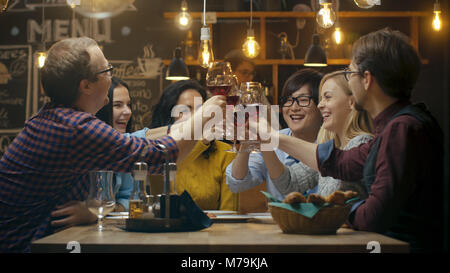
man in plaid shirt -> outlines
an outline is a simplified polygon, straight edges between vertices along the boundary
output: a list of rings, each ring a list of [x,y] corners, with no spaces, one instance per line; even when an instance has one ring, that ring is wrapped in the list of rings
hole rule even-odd
[[[81,201],[86,198],[89,184],[87,174],[89,170],[107,169],[119,172],[129,172],[134,162],[141,160],[147,161],[151,173],[159,172],[165,159],[163,151],[157,144],[165,145],[171,162],[183,159],[193,147],[196,141],[182,140],[175,141],[176,135],[162,137],[155,140],[124,136],[105,123],[95,117],[95,113],[108,102],[107,92],[111,82],[112,68],[95,41],[86,37],[65,39],[54,44],[49,51],[46,63],[42,70],[42,85],[51,102],[43,107],[38,113],[27,121],[23,129],[10,145],[0,161],[0,252],[29,252],[32,241],[52,233],[51,223],[51,213],[55,208],[73,200]],[[215,96],[202,106],[212,105],[224,107],[225,101],[223,96]]]

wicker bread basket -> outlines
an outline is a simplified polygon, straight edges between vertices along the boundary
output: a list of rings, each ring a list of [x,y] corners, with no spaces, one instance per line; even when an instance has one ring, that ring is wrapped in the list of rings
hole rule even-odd
[[[336,234],[336,231],[344,224],[348,217],[351,207],[351,203],[343,206],[337,205],[330,206],[321,208],[312,218],[309,218],[300,214],[280,207],[269,205],[269,209],[274,220],[279,226],[284,233],[307,234]]]

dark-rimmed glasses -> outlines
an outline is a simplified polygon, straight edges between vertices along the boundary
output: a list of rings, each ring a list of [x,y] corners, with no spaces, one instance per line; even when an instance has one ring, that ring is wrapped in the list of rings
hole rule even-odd
[[[344,76],[347,82],[349,81],[349,74],[356,73],[360,74],[360,72],[358,71],[351,71],[350,68],[346,68],[341,72],[344,73]]]
[[[107,73],[108,76],[112,76],[112,72],[114,68],[113,65],[109,64],[108,66],[109,67],[105,69],[95,73],[95,75],[98,75],[103,73]]]
[[[297,102],[297,105],[301,107],[309,107],[311,102],[312,96],[306,95],[300,95],[296,97],[288,97],[285,101],[282,107],[289,107],[293,106],[294,102]]]

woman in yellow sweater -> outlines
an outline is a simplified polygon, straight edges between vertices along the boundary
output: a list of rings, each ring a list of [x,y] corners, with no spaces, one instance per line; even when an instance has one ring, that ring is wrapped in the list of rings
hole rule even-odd
[[[195,147],[183,162],[177,166],[176,187],[177,194],[180,194],[186,190],[201,209],[206,210],[237,210],[238,195],[231,192],[226,183],[225,169],[231,163],[236,154],[225,151],[231,149],[230,145],[220,141],[214,140],[210,142],[206,140],[202,140],[197,142]],[[169,125],[183,118],[183,114],[189,114],[194,112],[194,99],[200,100],[203,102],[208,98],[205,89],[197,82],[193,80],[186,80],[173,83],[164,90],[160,100],[154,107],[153,111],[151,128],[156,128]],[[174,107],[184,105],[185,111],[181,111],[180,116],[174,118],[171,114]]]

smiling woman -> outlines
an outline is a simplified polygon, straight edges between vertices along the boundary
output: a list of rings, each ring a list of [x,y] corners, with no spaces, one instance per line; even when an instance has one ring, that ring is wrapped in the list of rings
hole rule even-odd
[[[108,95],[109,103],[97,112],[96,116],[100,119],[112,126],[115,129],[122,133],[130,133],[131,131],[132,118],[131,115],[131,99],[129,93],[129,88],[127,84],[119,78],[113,77],[112,80],[111,85],[108,91]]]
[[[319,111],[317,107],[319,85],[322,78],[322,74],[312,69],[303,69],[290,76],[283,87],[282,96],[280,103],[283,117],[289,127],[280,131],[280,134],[290,135],[311,142],[315,141],[320,128],[322,119]],[[284,172],[286,166],[296,163],[296,160],[291,157],[286,153],[278,149],[271,151],[265,151],[261,153],[251,153],[243,152],[245,149],[245,142],[241,146],[241,150],[237,155],[233,163],[228,166],[226,171],[227,179],[227,183],[231,191],[236,192],[246,191],[259,185],[266,181],[266,191],[279,200],[283,200],[285,193],[279,191],[274,184],[272,179],[277,178]],[[305,165],[302,177],[302,181],[307,184],[313,186],[317,184],[318,175],[316,172]]]

